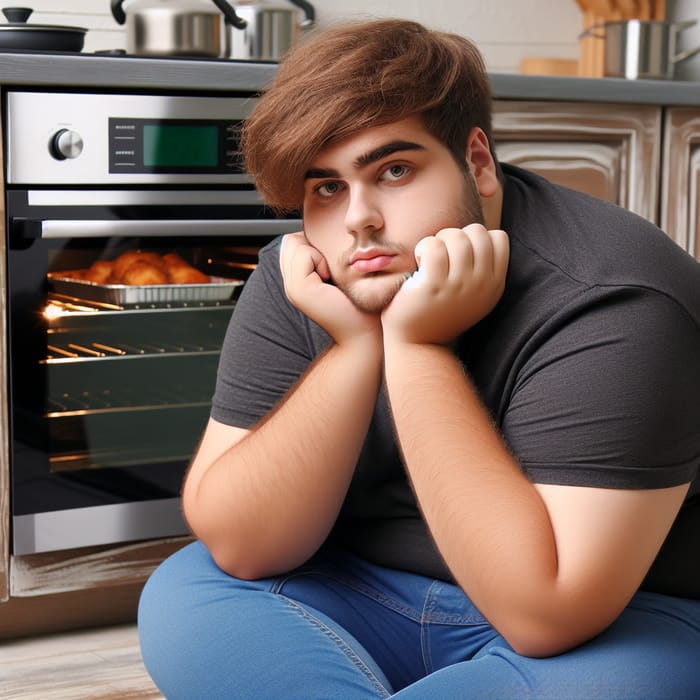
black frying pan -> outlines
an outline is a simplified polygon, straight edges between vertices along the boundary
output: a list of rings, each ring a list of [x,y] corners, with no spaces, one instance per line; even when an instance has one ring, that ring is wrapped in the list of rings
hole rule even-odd
[[[28,24],[27,20],[33,11],[28,8],[6,8],[1,10],[9,22],[5,24],[0,24],[0,50],[12,50],[19,49],[41,51],[51,51],[80,52],[84,45],[85,36],[87,29],[76,27]]]

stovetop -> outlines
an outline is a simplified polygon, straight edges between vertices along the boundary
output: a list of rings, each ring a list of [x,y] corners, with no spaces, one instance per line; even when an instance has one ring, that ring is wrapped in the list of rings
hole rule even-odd
[[[13,86],[52,88],[74,88],[79,87],[182,90],[190,92],[215,91],[231,92],[236,91],[257,92],[264,88],[274,75],[278,64],[271,62],[258,62],[200,57],[146,57],[131,55],[119,49],[103,50],[92,53],[84,52],[42,52],[16,49],[0,51],[0,87]]]

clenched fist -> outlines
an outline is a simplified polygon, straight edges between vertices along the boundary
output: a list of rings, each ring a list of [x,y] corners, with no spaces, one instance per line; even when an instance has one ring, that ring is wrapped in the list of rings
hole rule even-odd
[[[509,257],[509,241],[506,233],[501,230],[487,230],[482,224],[472,224],[462,229],[454,228],[443,229],[435,235],[421,239],[414,250],[418,269],[406,282],[382,315],[382,324],[385,340],[419,344],[447,344],[477,323],[493,309],[504,291]]]
[[[378,316],[363,312],[356,308],[342,291],[330,283],[330,272],[327,261],[320,252],[310,244],[303,232],[284,235],[280,252],[280,265],[286,294],[291,303],[325,330],[337,344],[343,344],[368,334],[380,333]]]

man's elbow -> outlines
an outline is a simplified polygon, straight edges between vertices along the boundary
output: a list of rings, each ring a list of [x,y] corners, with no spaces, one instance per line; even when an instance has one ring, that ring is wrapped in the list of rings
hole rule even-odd
[[[214,521],[189,503],[183,498],[183,511],[185,520],[191,532],[206,548],[217,567],[230,576],[242,580],[257,580],[281,573],[280,567],[271,567],[269,558],[265,557],[257,537],[235,532],[232,528],[224,530],[219,523]]]
[[[203,542],[207,548],[214,562],[223,572],[236,579],[251,581],[266,578],[272,574],[257,562],[247,552],[238,550],[230,546],[223,546],[209,545],[205,542]]]
[[[575,623],[560,621],[549,622],[535,621],[531,620],[508,625],[503,630],[499,630],[514,651],[523,657],[542,658],[553,657],[564,653],[588,641],[602,632],[605,626],[592,626],[588,624],[575,625]]]
[[[188,521],[189,528],[194,536],[205,546],[216,566],[231,577],[243,580],[257,580],[271,575],[260,562],[256,560],[255,553],[251,549],[251,542],[237,541],[235,537],[221,534],[220,530],[209,531],[206,527],[198,527]]]

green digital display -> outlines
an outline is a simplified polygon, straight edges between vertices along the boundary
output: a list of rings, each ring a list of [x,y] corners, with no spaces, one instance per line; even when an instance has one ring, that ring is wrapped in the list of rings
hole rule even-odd
[[[212,168],[217,166],[219,157],[218,136],[218,128],[214,125],[145,124],[143,128],[143,165],[147,167],[155,167]]]

